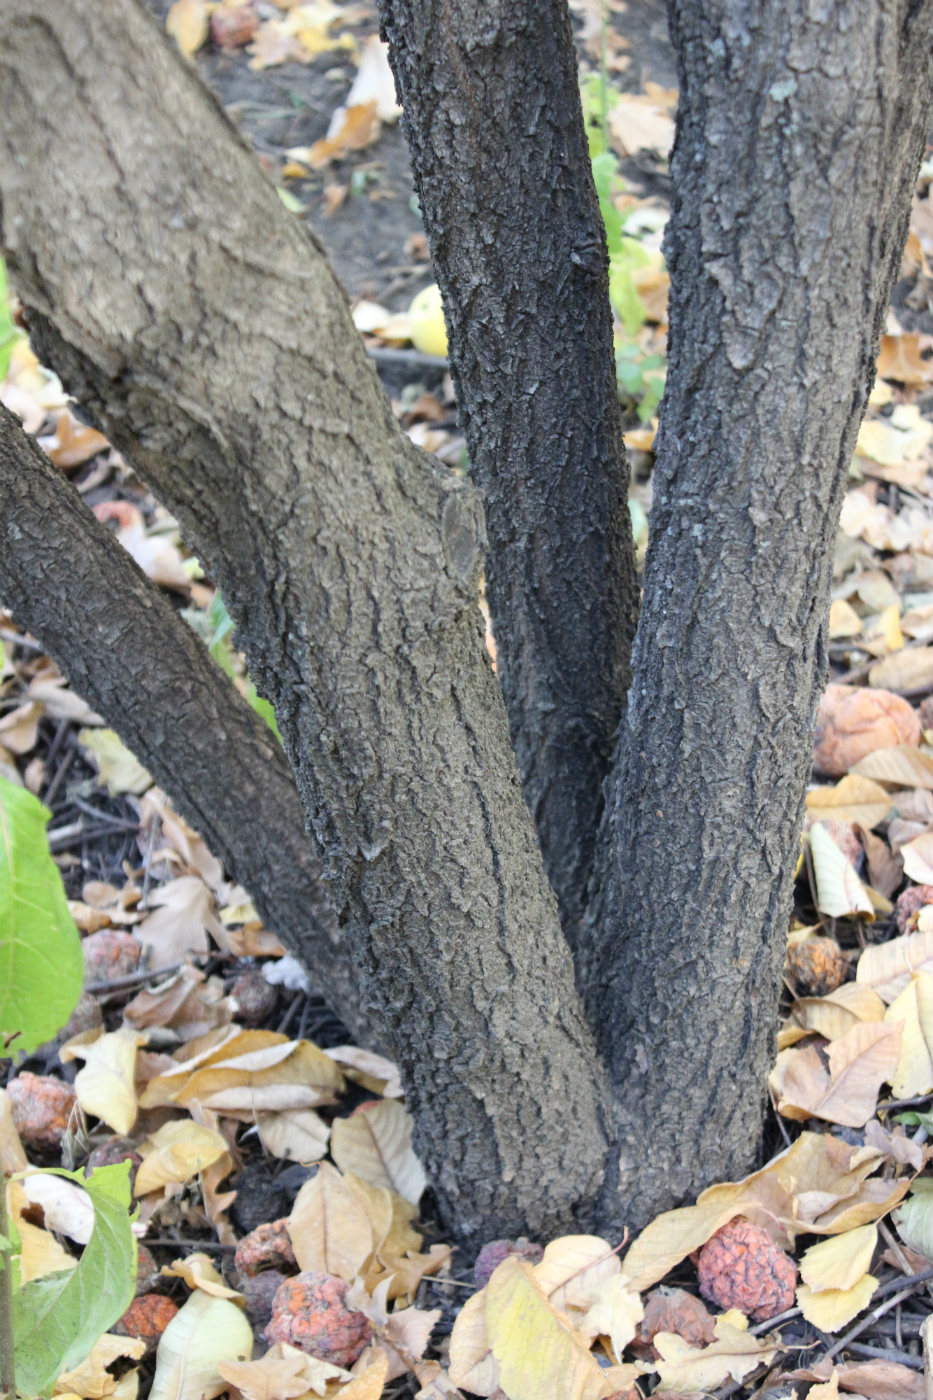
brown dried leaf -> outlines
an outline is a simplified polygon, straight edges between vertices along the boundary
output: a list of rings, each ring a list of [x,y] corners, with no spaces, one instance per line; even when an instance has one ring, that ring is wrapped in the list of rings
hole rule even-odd
[[[813,1045],[782,1052],[771,1080],[772,1087],[778,1099],[778,1109],[784,1116],[801,1120],[814,1116],[846,1126],[861,1127],[874,1115],[880,1084],[890,1081],[897,1067],[901,1041],[901,1027],[882,1023],[860,1023],[828,1047],[829,1070],[825,1068],[819,1053]]]

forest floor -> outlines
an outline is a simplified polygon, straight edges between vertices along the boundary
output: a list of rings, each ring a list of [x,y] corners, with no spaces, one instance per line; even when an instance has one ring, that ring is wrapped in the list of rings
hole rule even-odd
[[[35,1054],[0,1070],[13,1116],[0,1115],[0,1160],[72,1167],[130,1159],[140,1208],[138,1300],[82,1368],[61,1378],[57,1392],[101,1400],[144,1393],[190,1400],[228,1388],[233,1400],[481,1395],[517,1400],[690,1395],[933,1400],[933,465],[933,163],[923,168],[868,415],[859,436],[837,546],[830,625],[832,684],[821,709],[791,927],[765,1158],[749,1179],[713,1186],[693,1208],[663,1214],[636,1239],[500,1242],[467,1264],[443,1240],[415,1154],[396,1069],[351,1038],[210,853],[105,724],[71,691],[39,644],[0,609],[0,775],[35,792],[50,811],[49,838],[84,945],[86,991],[65,1032]],[[331,258],[400,420],[419,444],[456,467],[466,460],[449,377],[433,331],[421,335],[408,306],[433,277],[371,3],[283,5],[151,1],[243,134],[288,206],[315,229]],[[610,131],[619,180],[613,198],[640,253],[633,272],[642,312],[620,332],[619,354],[633,468],[632,517],[642,553],[650,526],[652,447],[664,361],[667,283],[659,248],[667,207],[676,77],[661,3],[612,0],[604,39],[598,0],[570,0],[585,86],[599,81],[601,52],[612,93]],[[108,444],[70,411],[66,394],[21,341],[15,346],[0,396],[248,690],[218,599],[168,517]],[[29,1178],[10,1197],[16,1223],[35,1228],[56,1269],[82,1249],[65,1200],[29,1195]],[[226,1370],[221,1304],[243,1307],[255,1334],[257,1361]],[[509,1306],[522,1313],[510,1332],[495,1324]]]

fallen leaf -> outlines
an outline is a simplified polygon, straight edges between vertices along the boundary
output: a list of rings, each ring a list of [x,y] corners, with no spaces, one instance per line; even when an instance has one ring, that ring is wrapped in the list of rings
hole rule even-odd
[[[661,1357],[657,1366],[660,1388],[678,1394],[714,1390],[729,1379],[739,1382],[762,1363],[768,1364],[777,1353],[778,1348],[758,1339],[736,1324],[737,1315],[734,1311],[715,1319],[716,1341],[701,1349],[693,1348],[677,1334],[660,1332],[654,1337],[654,1345]]]
[[[302,1186],[294,1202],[288,1221],[288,1231],[300,1270],[333,1274],[349,1282],[357,1276],[373,1248],[373,1231],[369,1216],[361,1197],[333,1166],[323,1161],[314,1177]]]
[[[861,765],[833,786],[824,786],[811,789],[806,795],[807,810],[816,820],[834,820],[860,824],[870,830],[884,820],[891,808],[892,798],[871,776],[862,776],[862,769]]]
[[[858,983],[872,987],[886,1003],[893,1003],[909,984],[913,975],[921,971],[933,973],[933,926],[928,930],[922,929],[864,949],[857,964],[856,979]]]
[[[80,465],[99,453],[109,448],[109,443],[104,435],[80,422],[65,408],[56,415],[54,434],[39,437],[39,443],[57,466],[66,470]]]
[[[137,1101],[135,1089],[135,1065],[138,1045],[145,1043],[145,1037],[126,1027],[121,1027],[116,1031],[102,1034],[90,1044],[79,1044],[76,1036],[59,1051],[63,1063],[79,1057],[86,1062],[73,1081],[76,1097],[83,1111],[102,1119],[116,1134],[125,1135],[131,1131],[137,1116]]]
[[[212,1297],[199,1289],[192,1294],[166,1327],[158,1346],[155,1372],[149,1400],[211,1400],[227,1388],[228,1383],[218,1370],[219,1363],[249,1360],[253,1345],[252,1329],[243,1312],[230,1300]]]
[[[851,771],[851,775],[863,775],[867,778],[901,787],[913,787],[933,790],[933,756],[910,745],[899,745],[889,748],[881,748],[867,755],[856,764]]]
[[[540,1400],[544,1396],[560,1393],[562,1400],[604,1400],[611,1392],[607,1381],[586,1342],[576,1330],[568,1326],[550,1305],[529,1264],[510,1257],[497,1267],[486,1288],[486,1323],[492,1353],[498,1364],[501,1387],[511,1400]]]
[[[854,983],[846,983],[823,997],[800,998],[792,1004],[791,1013],[800,1026],[808,1032],[820,1034],[830,1041],[841,1038],[860,1022],[880,1022],[884,1020],[885,1006],[882,1000],[871,988]]]
[[[914,1181],[909,1198],[893,1213],[893,1220],[904,1243],[922,1255],[929,1263],[933,1265],[933,1178],[923,1177]]]
[[[77,1367],[61,1373],[56,1383],[55,1393],[63,1398],[70,1395],[86,1400],[132,1400],[138,1381],[138,1372],[133,1368],[121,1380],[131,1382],[131,1388],[121,1387],[121,1383],[109,1368],[122,1359],[141,1359],[147,1347],[143,1339],[105,1333],[95,1343],[88,1357]]]
[[[918,836],[901,847],[900,851],[904,864],[904,872],[908,877],[920,884],[933,885],[933,830]]]
[[[853,866],[836,844],[826,827],[820,821],[812,826],[807,834],[811,850],[817,889],[817,901],[820,912],[835,917],[846,917],[858,915],[868,918],[874,918],[873,905]]]
[[[206,0],[175,0],[168,12],[165,23],[166,31],[175,41],[180,51],[189,60],[206,40],[209,29],[209,6]]]
[[[449,1373],[452,1381],[473,1394],[483,1397],[491,1397],[499,1387],[499,1370],[498,1363],[492,1353],[486,1321],[486,1288],[468,1298],[456,1316],[449,1344]]]
[[[614,1277],[621,1275],[622,1268],[618,1255],[607,1241],[599,1237],[588,1235],[563,1236],[549,1243],[540,1262],[533,1266],[536,1281],[553,1307],[560,1310],[573,1307],[585,1310],[591,1306],[602,1286]]]
[[[882,335],[876,373],[882,378],[896,381],[909,387],[915,387],[933,382],[933,359],[923,357],[921,337],[914,333],[904,333],[897,335]]]
[[[799,1268],[802,1281],[813,1292],[852,1289],[869,1270],[879,1234],[875,1225],[867,1225],[823,1241],[809,1248],[800,1259]]]
[[[804,1284],[799,1285],[797,1292],[797,1304],[806,1320],[823,1331],[833,1333],[845,1326],[869,1305],[878,1283],[878,1279],[866,1273],[857,1284],[846,1290],[832,1289],[814,1291]]]
[[[333,161],[341,159],[353,151],[364,149],[375,141],[381,130],[377,101],[373,99],[353,106],[337,108],[333,116],[326,136],[314,142],[310,148],[303,148],[300,154],[298,150],[292,150],[288,153],[295,159],[302,159],[313,169],[321,169]]]
[[[84,750],[89,753],[98,771],[100,783],[114,796],[128,793],[139,795],[152,785],[152,778],[114,731],[108,728],[96,729],[86,728],[79,731],[78,739]]]
[[[886,657],[870,669],[869,676],[870,684],[874,687],[885,688],[895,692],[911,692],[928,688],[930,676],[933,672],[933,647],[907,647]]]
[[[218,1361],[217,1369],[220,1375],[234,1386],[246,1400],[294,1400],[311,1392],[320,1396],[327,1395],[327,1382],[334,1379],[349,1379],[349,1372],[283,1343],[276,1343],[265,1355],[256,1361],[234,1362]]]
[[[187,1181],[227,1153],[228,1145],[222,1135],[200,1126],[189,1119],[168,1121],[138,1147],[144,1159],[138,1170],[133,1195],[140,1197],[169,1183],[178,1184]]]
[[[332,1158],[344,1172],[352,1172],[366,1180],[394,1191],[413,1204],[417,1204],[426,1186],[424,1172],[411,1147],[412,1119],[397,1100],[380,1100],[360,1106],[350,1117],[336,1119],[332,1127],[330,1149]]]
[[[326,1154],[331,1130],[320,1116],[312,1109],[287,1109],[279,1112],[258,1112],[256,1118],[259,1137],[264,1147],[272,1156],[308,1165],[318,1161]]]
[[[188,953],[205,954],[209,949],[208,934],[219,940],[223,938],[223,930],[217,917],[213,894],[200,878],[193,876],[180,876],[150,893],[149,904],[155,908],[135,929],[134,936],[147,953],[149,967],[154,971],[178,964]]]
[[[933,1091],[933,974],[922,971],[913,976],[910,983],[889,1007],[885,1017],[886,1021],[902,1023],[903,1033],[900,1057],[894,1077],[891,1082],[892,1091],[897,1098],[909,1098],[927,1094]]]
[[[890,1080],[897,1066],[901,1041],[900,1026],[867,1022],[857,1024],[845,1035],[827,1046],[829,1069],[825,1068],[816,1047],[812,1046],[782,1052],[771,1082],[778,1099],[778,1109],[784,1116],[803,1120],[812,1116],[851,1127],[862,1127],[874,1114],[880,1085]]]
[[[376,1053],[353,1046],[338,1046],[326,1049],[325,1053],[348,1072],[346,1076],[384,1098],[402,1098],[403,1092],[399,1069],[392,1061]]]

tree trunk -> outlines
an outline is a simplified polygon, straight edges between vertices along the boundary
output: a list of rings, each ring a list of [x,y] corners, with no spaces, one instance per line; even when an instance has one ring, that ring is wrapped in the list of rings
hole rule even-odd
[[[418,192],[450,331],[450,361],[473,477],[483,491],[490,542],[487,582],[499,667],[522,782],[569,939],[574,942],[583,911],[613,739],[624,707],[637,596],[627,501],[628,475],[615,377],[605,233],[591,174],[566,0],[380,0]]]
[[[267,926],[289,946],[300,947],[312,979],[326,991],[331,1005],[357,1034],[364,1035],[354,967],[320,888],[320,864],[305,833],[303,814],[292,774],[280,746],[181,618],[23,429],[16,418],[0,404],[0,595],[18,620],[40,637],[79,693],[106,717],[164,788],[171,789],[178,808],[251,895]]]
[[[585,947],[591,1017],[616,1083],[625,1083],[619,1181],[610,1183],[605,1214],[639,1224],[662,1206],[691,1197],[711,1180],[744,1172],[753,1164],[773,1040],[792,871],[797,859],[815,710],[826,675],[826,631],[833,547],[846,475],[874,372],[879,335],[906,234],[912,188],[930,124],[933,3],[891,0],[777,6],[745,0],[675,0],[670,9],[681,87],[667,252],[672,279],[670,361],[658,445],[643,610],[634,651],[635,678],[607,800],[600,858],[600,892]]]
[[[171,510],[226,597],[256,684],[271,701],[322,858],[327,895],[359,968],[364,1012],[401,1065],[422,1156],[446,1218],[463,1238],[564,1228],[590,1208],[604,1170],[606,1081],[574,988],[573,969],[518,780],[501,696],[484,651],[476,594],[484,538],[477,493],[416,450],[397,427],[326,263],[196,79],[134,2],[109,0],[78,10],[67,0],[25,0],[0,11],[2,241],[38,349]]]

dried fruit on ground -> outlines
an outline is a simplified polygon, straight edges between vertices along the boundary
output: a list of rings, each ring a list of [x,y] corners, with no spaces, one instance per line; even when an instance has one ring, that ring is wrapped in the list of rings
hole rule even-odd
[[[854,688],[830,683],[820,703],[814,735],[813,765],[820,773],[836,777],[844,776],[854,764],[876,749],[905,744],[920,744],[921,728],[919,718],[907,701],[889,691],[875,688]]]
[[[516,1240],[498,1240],[490,1242],[483,1246],[474,1264],[474,1275],[477,1289],[484,1288],[495,1269],[505,1258],[516,1257],[534,1265],[542,1260],[544,1252],[541,1246],[521,1237]]]
[[[357,1360],[373,1334],[370,1322],[364,1314],[347,1308],[345,1302],[348,1285],[343,1280],[328,1274],[305,1272],[285,1281],[278,1289],[274,1299],[272,1318],[264,1334],[269,1343],[284,1342],[337,1366],[348,1367]]]
[[[154,1293],[145,1293],[135,1298],[121,1318],[111,1326],[111,1331],[121,1336],[137,1338],[145,1342],[147,1355],[154,1354],[162,1334],[178,1311],[178,1307],[170,1298]]]
[[[700,1290],[703,1296],[725,1310],[735,1307],[757,1321],[768,1320],[794,1305],[797,1267],[765,1231],[741,1217],[721,1228],[701,1250],[698,1263]]]
[[[213,42],[223,49],[230,50],[246,44],[253,38],[259,25],[259,18],[252,6],[248,4],[241,5],[222,3],[212,12],[210,20],[210,31]]]
[[[138,969],[142,951],[141,946],[128,934],[118,930],[106,929],[87,936],[82,943],[85,968],[85,979],[88,984],[110,981],[130,975]]]
[[[653,1290],[646,1299],[644,1313],[633,1348],[641,1355],[657,1356],[652,1340],[658,1332],[671,1332],[680,1336],[691,1345],[698,1348],[712,1343],[715,1339],[714,1320],[701,1300],[683,1289],[660,1287]]]
[[[9,1082],[7,1089],[14,1124],[24,1145],[49,1150],[58,1149],[75,1108],[76,1096],[72,1086],[54,1077],[22,1072]]]
[[[160,1268],[150,1250],[140,1242],[137,1247],[137,1265],[136,1292],[137,1296],[151,1292],[161,1280]]]
[[[258,967],[246,971],[236,978],[230,990],[239,1007],[239,1019],[245,1026],[262,1026],[274,1013],[278,1004],[278,990],[265,979]]]
[[[85,1167],[85,1175],[90,1176],[96,1168],[117,1164],[124,1161],[130,1161],[130,1179],[131,1191],[134,1186],[137,1172],[143,1161],[133,1140],[115,1135],[94,1148],[89,1155]]]
[[[288,1218],[284,1218],[260,1225],[238,1242],[234,1259],[235,1268],[241,1276],[252,1277],[267,1268],[283,1271],[297,1269],[297,1264],[288,1230]]]
[[[788,947],[786,955],[786,970],[798,993],[804,995],[823,996],[839,987],[846,979],[848,968],[848,960],[836,942],[831,938],[817,936]]]
[[[286,1276],[277,1270],[269,1269],[250,1277],[246,1277],[239,1285],[239,1289],[245,1301],[245,1312],[254,1329],[261,1332],[272,1319],[274,1300],[279,1288],[286,1280]]]
[[[912,930],[911,925],[916,926],[916,915],[923,906],[933,903],[933,885],[913,885],[902,892],[896,903],[896,917],[898,932],[902,935]]]

